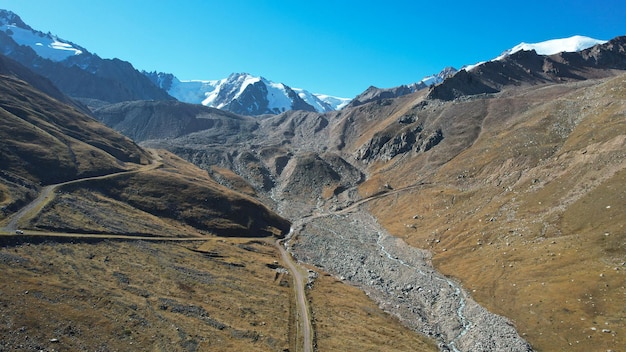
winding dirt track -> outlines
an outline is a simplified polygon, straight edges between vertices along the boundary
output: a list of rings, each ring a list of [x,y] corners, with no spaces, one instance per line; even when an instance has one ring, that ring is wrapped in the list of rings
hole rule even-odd
[[[17,223],[27,214],[40,205],[49,198],[52,191],[62,184],[57,185],[52,185],[44,187],[41,192],[39,196],[33,201],[21,209],[16,213],[12,215],[9,222],[2,230],[9,232],[13,232],[18,229]]]
[[[297,308],[296,321],[297,332],[296,333],[296,341],[299,341],[300,336],[302,336],[303,342],[303,352],[312,352],[313,350],[312,327],[307,298],[305,292],[305,278],[298,264],[294,262],[290,255],[282,244],[282,240],[277,240],[276,245],[280,252],[283,260],[285,262],[293,276],[294,280],[294,287],[296,298],[296,304]]]
[[[83,178],[50,185],[43,187],[38,197],[30,203],[11,216],[10,220],[2,230],[9,232],[14,232],[17,228],[18,222],[33,210],[39,207],[46,202],[51,200],[54,196],[53,192],[59,187],[66,185],[88,181],[105,179],[127,174],[151,171],[159,168],[163,166],[161,157],[157,153],[156,151],[150,151],[154,158],[151,163],[135,170],[122,171],[104,175]],[[32,234],[44,234],[49,232],[28,231]]]
[[[41,191],[38,197],[19,211],[12,215],[7,225],[0,229],[0,236],[25,238],[23,237],[94,239],[138,240],[147,241],[170,241],[174,242],[197,241],[207,241],[211,238],[195,237],[179,238],[167,237],[132,236],[108,234],[92,234],[62,233],[26,230],[22,230],[20,234],[16,234],[19,222],[40,207],[54,198],[54,191],[60,186],[94,180],[104,179],[126,174],[150,171],[162,167],[161,157],[153,150],[154,159],[150,164],[135,170],[124,171],[105,175],[83,178],[46,186]],[[276,240],[276,246],[280,252],[282,258],[294,278],[294,290],[296,306],[296,319],[293,323],[297,330],[296,345],[296,351],[313,352],[313,332],[308,303],[305,292],[305,276],[304,271],[291,257],[287,252],[282,244],[282,240]],[[303,343],[302,349],[298,348],[301,335]]]

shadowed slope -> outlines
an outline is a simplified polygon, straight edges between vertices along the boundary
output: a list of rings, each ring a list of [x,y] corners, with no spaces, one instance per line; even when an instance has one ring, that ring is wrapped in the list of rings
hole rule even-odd
[[[94,110],[94,115],[105,124],[138,142],[154,139],[170,139],[200,131],[212,131],[215,137],[220,139],[215,142],[225,142],[229,137],[248,134],[256,129],[257,123],[253,118],[241,116],[228,112],[200,105],[190,104],[173,101],[133,101],[109,105],[105,107]]]

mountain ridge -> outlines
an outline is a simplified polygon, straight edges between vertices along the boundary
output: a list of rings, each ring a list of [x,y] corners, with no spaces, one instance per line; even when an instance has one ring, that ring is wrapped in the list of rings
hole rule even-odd
[[[452,77],[461,71],[471,71],[483,65],[504,60],[509,56],[513,55],[521,51],[534,51],[539,55],[555,55],[561,53],[576,52],[584,50],[596,45],[606,43],[606,40],[599,40],[584,36],[577,35],[568,38],[554,39],[536,43],[521,43],[503,52],[498,56],[491,60],[485,61],[470,65],[464,65],[459,71],[453,67],[447,67],[436,74],[424,77],[421,81],[406,85],[389,88],[379,88],[372,86],[349,102],[351,106],[357,106],[369,102],[382,99],[386,99],[412,93],[427,88],[434,87],[444,82],[447,78]],[[463,73],[459,79],[464,79],[465,75]],[[485,88],[480,89],[474,88],[482,92]],[[488,88],[485,93],[490,90]]]
[[[606,71],[614,69],[623,70],[626,66],[623,56],[626,46],[626,36],[622,36],[580,51],[572,52],[561,52],[550,55],[540,55],[534,50],[520,50],[487,62],[482,63],[467,70],[463,69],[429,91],[429,98],[434,99],[451,100],[465,96],[496,93],[508,87],[552,82],[556,83],[574,80],[583,80],[593,78],[609,77],[611,73]]]
[[[311,93],[304,89],[290,87],[282,83],[275,83],[261,76],[256,76],[246,73],[233,73],[227,78],[216,80],[195,80],[181,81],[172,74],[157,72],[144,72],[154,83],[182,102],[205,105],[245,115],[277,114],[289,110],[297,110],[325,112],[341,109],[350,99]]]
[[[7,10],[0,10],[0,53],[20,63],[36,73],[49,79],[62,91],[67,95],[73,98],[87,98],[110,102],[115,102],[144,99],[170,100],[174,99],[161,89],[156,86],[128,62],[117,59],[103,59],[84,48],[63,39],[33,29],[22,21],[17,14]]]
[[[355,106],[368,102],[407,94],[442,83],[445,78],[452,76],[458,71],[448,66],[437,74],[424,77],[421,81],[397,87],[387,88],[369,87],[366,91],[351,99],[311,93],[304,89],[290,87],[282,83],[275,83],[261,76],[254,76],[244,73],[233,73],[228,78],[205,81],[199,80],[181,81],[172,74],[156,72],[138,72],[130,63],[117,59],[102,59],[80,46],[51,34],[35,30],[22,21],[18,14],[3,9],[0,13],[0,51],[49,79],[66,94],[92,106],[102,106],[97,101],[108,103],[136,100],[169,100],[176,99],[183,102],[206,105],[245,115],[278,114],[288,110],[327,112],[341,109],[349,104]],[[520,50],[531,48],[543,50],[579,50],[604,41],[581,36],[575,36],[532,44],[522,43],[506,51],[490,62],[500,60]],[[480,64],[465,66],[465,70],[470,70]]]
[[[219,131],[214,136],[216,143],[226,143],[230,137],[244,135],[255,130],[258,124],[253,118],[198,104],[191,104],[178,101],[134,101],[112,104],[93,110],[93,115],[101,122],[138,142],[154,139],[165,139],[176,138],[196,132],[211,130]]]

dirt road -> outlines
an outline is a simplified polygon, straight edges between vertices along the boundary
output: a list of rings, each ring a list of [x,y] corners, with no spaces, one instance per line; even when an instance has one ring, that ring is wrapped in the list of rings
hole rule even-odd
[[[14,236],[22,238],[29,237],[71,238],[84,239],[104,239],[156,241],[206,241],[212,238],[180,238],[133,236],[106,234],[91,234],[59,233],[27,230],[23,230],[17,236],[18,225],[21,220],[29,216],[54,198],[54,193],[58,187],[69,184],[108,178],[131,173],[143,172],[153,170],[162,166],[161,158],[155,151],[151,151],[154,157],[152,163],[138,169],[104,175],[73,180],[44,187],[38,197],[19,211],[11,216],[10,220],[5,227],[0,229],[0,236],[10,237]],[[296,306],[296,320],[294,324],[297,328],[296,351],[313,352],[313,333],[308,303],[306,298],[305,289],[306,271],[296,264],[285,249],[280,240],[277,240],[276,245],[280,252],[282,258],[294,278],[294,290]],[[298,345],[301,340],[304,346]]]
[[[299,265],[294,262],[290,254],[285,249],[282,243],[282,240],[277,240],[276,245],[280,252],[283,260],[294,278],[294,289],[296,297],[296,308],[297,306],[296,323],[297,331],[296,338],[298,342],[302,336],[303,343],[303,347],[302,351],[307,352],[313,352],[313,346],[311,319],[309,313],[309,307],[305,292],[305,283],[306,277]]]
[[[14,232],[18,227],[17,225],[19,220],[20,220],[39,205],[43,204],[43,202],[48,200],[52,192],[59,185],[51,185],[43,188],[41,192],[37,198],[27,205],[11,216],[11,218],[8,224],[2,230],[9,232]]]
[[[149,171],[154,170],[162,166],[161,158],[155,151],[151,151],[154,157],[151,163],[135,170],[124,171],[103,175],[83,178],[46,186],[42,188],[41,192],[37,198],[14,214],[10,218],[10,220],[5,227],[0,230],[8,232],[15,232],[18,228],[18,224],[20,220],[28,215],[32,211],[48,202],[54,198],[54,192],[58,187],[70,184],[109,178],[121,175]]]

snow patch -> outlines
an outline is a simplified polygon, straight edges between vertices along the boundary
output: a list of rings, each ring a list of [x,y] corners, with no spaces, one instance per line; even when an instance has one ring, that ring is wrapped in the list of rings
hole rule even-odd
[[[315,95],[303,89],[299,88],[292,88],[292,90],[296,92],[300,98],[310,105],[314,107],[316,111],[320,112],[324,112],[332,110],[331,106]]]
[[[571,37],[558,39],[554,39],[536,43],[525,43],[523,42],[505,51],[500,55],[490,61],[499,61],[517,52],[524,50],[529,51],[534,49],[538,55],[552,55],[564,52],[576,52],[584,50],[599,44],[603,44],[607,42],[606,40],[601,40],[579,35],[576,35]],[[475,64],[462,67],[463,70],[470,71],[488,61],[483,61]]]
[[[352,99],[350,98],[344,98],[333,96],[323,94],[319,94],[315,93],[312,95],[314,96],[318,99],[327,104],[333,109],[331,110],[340,110],[344,107],[349,104]]]
[[[19,27],[14,24],[9,24],[5,23],[0,26],[0,30],[8,34],[17,44],[30,47],[40,56],[47,59],[58,62],[66,59],[69,57],[82,54],[83,50],[74,46],[74,45],[55,36]]]
[[[268,103],[268,109],[272,111],[279,112],[283,112],[291,109],[293,103],[289,97],[285,87],[282,83],[276,83],[268,81],[263,79],[268,91],[267,95]]]
[[[176,78],[174,78],[168,93],[180,101],[195,104],[202,104],[205,99],[213,92],[215,91],[219,81],[215,81],[191,80],[181,81]]]
[[[603,44],[608,41],[595,39],[588,37],[576,35],[568,38],[556,39],[546,41],[537,43],[525,43],[523,42],[504,52],[493,60],[501,60],[510,55],[519,51],[525,50],[526,51],[535,50],[538,55],[551,55],[563,52],[577,52],[591,47],[598,44]]]

